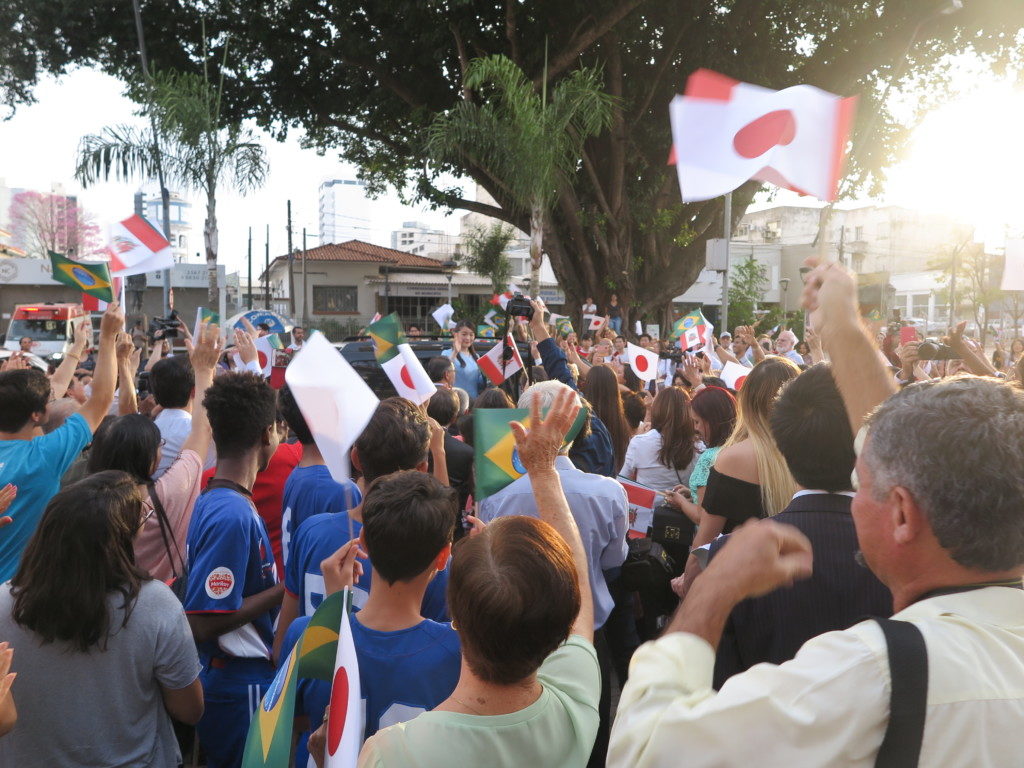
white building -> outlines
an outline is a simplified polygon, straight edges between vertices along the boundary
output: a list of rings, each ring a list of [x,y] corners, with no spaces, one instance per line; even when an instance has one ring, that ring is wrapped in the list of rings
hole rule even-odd
[[[366,183],[357,179],[334,179],[325,181],[319,185],[319,241],[321,245],[344,242],[351,240],[366,240],[370,234],[370,202],[366,196]]]
[[[169,208],[170,240],[175,263],[187,263],[191,253],[190,249],[191,217],[192,205],[178,192],[169,190]],[[135,193],[135,210],[140,213],[162,233],[164,233],[164,221],[162,199],[159,189],[155,184],[151,183]],[[196,251],[203,251],[205,245],[201,242],[196,245]]]
[[[430,258],[436,258],[442,261],[451,258],[458,248],[459,244],[459,237],[451,235],[443,230],[433,229],[421,222],[411,221],[402,222],[401,229],[391,231],[391,247],[396,250],[412,253]]]

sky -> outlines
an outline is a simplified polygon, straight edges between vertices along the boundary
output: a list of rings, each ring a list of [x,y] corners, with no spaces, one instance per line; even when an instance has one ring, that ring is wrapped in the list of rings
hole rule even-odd
[[[915,128],[901,163],[890,171],[886,193],[879,202],[959,216],[983,229],[986,241],[1007,229],[1019,235],[1024,231],[1024,145],[1019,136],[1024,120],[1024,93],[1017,75],[1011,72],[1001,78],[977,72],[977,62],[967,62],[951,84],[949,101],[924,117]],[[137,181],[101,183],[83,191],[73,179],[76,149],[80,137],[114,124],[140,121],[118,80],[93,69],[79,69],[61,78],[46,77],[36,89],[37,104],[19,107],[12,119],[0,122],[0,177],[10,186],[48,191],[52,183],[61,182],[103,226],[131,215]],[[302,227],[317,234],[317,189],[321,180],[354,176],[354,170],[329,154],[325,156],[301,147],[294,131],[283,144],[264,135],[271,171],[264,188],[244,198],[226,189],[219,194],[220,260],[231,270],[243,270],[249,226],[254,230],[254,254],[262,258],[266,225],[270,225],[271,257],[286,253],[286,201],[292,199],[294,245],[300,248]],[[390,246],[390,232],[409,220],[421,221],[434,228],[457,233],[460,215],[402,206],[393,192],[371,204],[371,224],[363,239]],[[203,197],[197,193],[185,193],[193,204],[190,252],[202,251]],[[817,201],[780,190],[770,203],[756,203],[755,209],[777,204],[818,205]]]
[[[48,193],[53,183],[63,183],[67,194],[77,195],[82,206],[94,215],[102,227],[133,214],[133,195],[140,185],[140,181],[101,183],[83,190],[73,178],[78,141],[83,135],[100,132],[107,125],[144,122],[135,116],[136,106],[123,95],[123,87],[117,79],[92,69],[79,69],[61,78],[44,77],[35,91],[37,103],[19,107],[10,120],[0,122],[0,177],[8,187],[34,189]],[[254,263],[262,263],[266,226],[270,225],[271,258],[287,253],[287,199],[292,199],[293,247],[300,247],[303,226],[312,235],[318,234],[318,185],[327,178],[354,178],[355,169],[330,156],[299,147],[298,134],[294,131],[283,144],[263,135],[268,154],[269,176],[262,189],[243,197],[225,189],[218,193],[219,259],[230,270],[244,270],[249,226],[253,228]],[[457,233],[461,211],[451,215],[403,206],[393,192],[372,202],[370,228],[361,239],[390,247],[390,233],[405,221],[422,221],[432,228]],[[192,205],[189,243],[192,254],[203,251],[202,228],[206,201],[201,193],[185,193]],[[319,241],[310,236],[309,247],[315,247]]]

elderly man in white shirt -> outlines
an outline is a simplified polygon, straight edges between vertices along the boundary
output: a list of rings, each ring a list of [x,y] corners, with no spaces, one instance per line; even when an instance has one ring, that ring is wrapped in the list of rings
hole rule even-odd
[[[710,688],[716,646],[731,608],[744,598],[766,593],[811,573],[813,554],[806,539],[796,529],[764,520],[741,528],[695,583],[662,638],[638,649],[620,700],[607,763],[612,768],[677,766],[682,753],[688,766],[764,765],[795,766],[948,765],[994,766],[1020,765],[1024,744],[1024,608],[1024,517],[1019,513],[1024,490],[1024,392],[991,379],[966,378],[913,386],[887,399],[894,387],[857,319],[856,284],[850,272],[836,265],[821,265],[809,273],[803,300],[832,357],[834,373],[856,432],[873,409],[857,463],[859,487],[851,509],[865,563],[893,592],[895,619],[885,627],[871,620],[809,640],[794,659],[780,666],[762,664],[729,679],[717,694]],[[906,646],[886,640],[897,631],[917,637],[918,649],[890,668],[889,655]],[[899,713],[917,711],[919,718],[890,717],[891,698],[899,695]],[[920,675],[916,687],[906,684],[912,667]]]

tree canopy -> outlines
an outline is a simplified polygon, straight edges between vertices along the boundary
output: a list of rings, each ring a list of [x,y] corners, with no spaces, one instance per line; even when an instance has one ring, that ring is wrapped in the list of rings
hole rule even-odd
[[[252,118],[278,136],[300,127],[311,146],[334,151],[358,166],[372,189],[396,186],[408,199],[493,215],[526,231],[529,217],[503,193],[502,185],[466,158],[430,163],[424,134],[436,116],[473,94],[462,79],[471,59],[496,54],[508,56],[539,87],[546,74],[552,85],[580,66],[601,68],[607,93],[620,103],[609,129],[586,141],[576,174],[562,186],[543,235],[546,252],[572,304],[589,294],[602,301],[617,292],[628,315],[663,306],[692,283],[704,262],[704,239],[721,231],[721,200],[682,205],[673,169],[665,164],[670,144],[667,103],[700,66],[775,89],[806,82],[843,95],[861,95],[857,126],[862,129],[880,109],[879,97],[888,78],[940,85],[957,53],[972,52],[1002,66],[1019,57],[1018,35],[1024,24],[1024,3],[970,0],[958,14],[938,16],[939,1],[909,0],[600,0],[552,2],[537,0],[335,0],[199,0],[148,0],[142,10],[151,62],[160,69],[194,70],[203,57],[203,22],[214,53],[230,42],[232,57],[225,69],[225,110],[233,119]],[[12,105],[26,100],[40,72],[60,72],[82,62],[126,78],[138,68],[131,9],[121,0],[68,3],[58,0],[8,0],[0,10],[13,32],[0,55],[0,98]],[[851,174],[869,180],[899,151],[904,130],[884,112],[867,143],[862,139]],[[483,186],[499,205],[476,202],[470,190],[443,183],[451,172]],[[739,219],[758,185],[746,184],[734,195],[734,216]]]

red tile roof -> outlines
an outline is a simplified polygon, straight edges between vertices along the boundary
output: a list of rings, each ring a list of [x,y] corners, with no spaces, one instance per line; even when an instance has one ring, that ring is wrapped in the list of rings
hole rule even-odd
[[[443,268],[438,260],[424,257],[409,253],[356,240],[352,240],[341,243],[327,244],[306,250],[306,256],[308,260],[388,264],[401,267],[434,269],[439,271]],[[287,258],[279,255],[274,262]],[[300,258],[301,250],[295,257]]]

